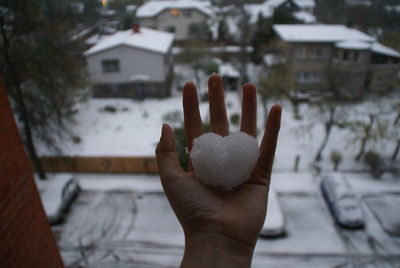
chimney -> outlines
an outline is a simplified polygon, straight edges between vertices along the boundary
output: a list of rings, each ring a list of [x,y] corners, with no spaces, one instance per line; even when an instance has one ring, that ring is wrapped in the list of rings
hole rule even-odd
[[[132,33],[140,33],[140,26],[136,24],[134,25],[132,25]]]

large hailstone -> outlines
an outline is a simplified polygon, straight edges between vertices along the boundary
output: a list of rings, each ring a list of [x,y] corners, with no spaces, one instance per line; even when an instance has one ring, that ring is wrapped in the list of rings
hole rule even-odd
[[[221,186],[228,190],[243,183],[248,180],[257,161],[259,155],[257,139],[243,132],[237,132],[224,137],[213,133],[207,133],[198,137],[193,140],[193,146],[190,155],[191,160],[194,170],[194,175],[201,183],[213,186]]]

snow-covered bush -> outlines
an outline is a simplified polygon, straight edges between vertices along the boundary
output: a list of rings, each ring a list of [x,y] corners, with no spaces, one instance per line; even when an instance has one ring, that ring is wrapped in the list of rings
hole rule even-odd
[[[364,162],[369,166],[371,173],[375,178],[379,178],[382,175],[384,167],[384,162],[379,154],[373,151],[368,151],[364,156]]]
[[[115,108],[115,107],[111,105],[108,105],[100,109],[101,113],[102,112],[114,113],[117,112],[117,108]]]
[[[164,122],[173,123],[179,123],[183,121],[183,119],[181,111],[177,110],[166,113],[166,114],[163,115],[162,119]]]
[[[240,117],[238,113],[235,113],[230,116],[230,120],[231,124],[237,126],[239,125]]]
[[[338,170],[338,166],[339,166],[342,160],[342,155],[339,151],[335,150],[333,150],[330,155],[330,159],[334,166],[334,171],[337,171]]]

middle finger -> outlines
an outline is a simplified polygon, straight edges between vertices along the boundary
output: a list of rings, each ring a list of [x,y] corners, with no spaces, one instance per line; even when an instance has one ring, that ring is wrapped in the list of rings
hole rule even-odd
[[[229,133],[229,125],[226,110],[224,98],[224,94],[223,83],[222,79],[219,75],[213,74],[215,75],[210,76],[208,83],[209,89],[209,97],[210,119],[210,123],[211,131],[222,136],[227,136]]]

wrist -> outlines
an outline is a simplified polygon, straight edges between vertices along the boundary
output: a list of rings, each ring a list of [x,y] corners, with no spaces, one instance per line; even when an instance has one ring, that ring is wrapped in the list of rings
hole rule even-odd
[[[194,234],[185,236],[185,251],[181,266],[182,268],[189,267],[201,268],[202,267],[251,267],[252,258],[255,245],[249,245],[239,241],[232,239],[220,234],[212,233],[201,233],[199,234]]]

